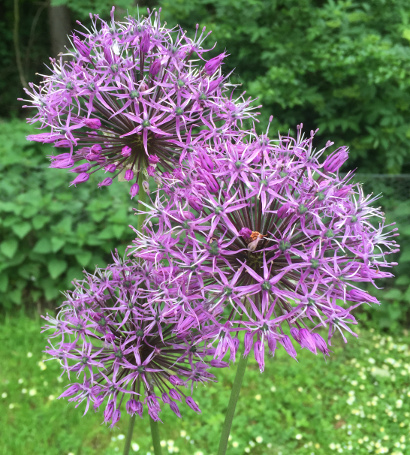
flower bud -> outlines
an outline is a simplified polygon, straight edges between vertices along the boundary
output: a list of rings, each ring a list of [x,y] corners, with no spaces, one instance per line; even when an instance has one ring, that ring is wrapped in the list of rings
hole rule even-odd
[[[106,407],[104,411],[104,422],[106,423],[110,421],[114,411],[114,400],[113,402],[112,400],[108,402]]]
[[[290,336],[284,335],[280,341],[280,342],[285,349],[288,354],[292,357],[296,359],[297,355],[297,353],[289,337]]]
[[[112,422],[110,426],[112,428],[114,427],[116,423],[120,420],[121,414],[121,413],[120,409],[116,409],[113,413],[112,418]]]
[[[149,51],[150,45],[150,36],[148,32],[145,32],[142,37],[140,42],[140,46],[141,52],[146,53]]]
[[[129,146],[125,146],[122,148],[121,155],[124,157],[129,157],[131,154],[132,150]]]
[[[170,406],[171,410],[177,415],[177,417],[181,418],[181,416],[179,408],[177,404],[178,403],[172,402],[171,401]]]
[[[197,197],[193,196],[189,197],[188,196],[188,201],[191,207],[198,212],[201,212],[203,207],[200,201]]]
[[[178,376],[174,375],[170,375],[169,380],[171,384],[178,386],[184,385],[184,383]]]
[[[91,165],[89,163],[85,163],[85,164],[80,165],[70,170],[70,172],[77,173],[86,172],[90,169]]]
[[[93,145],[90,150],[93,153],[98,155],[100,154],[102,150],[102,146],[99,144],[93,144]]]
[[[201,411],[197,404],[196,403],[192,398],[193,397],[187,396],[185,401],[188,406],[196,412],[199,413],[201,413]]]
[[[134,176],[134,172],[130,169],[127,169],[125,173],[124,178],[126,181],[130,181],[133,180]]]
[[[80,388],[80,385],[76,383],[77,384],[73,384],[66,389],[58,398],[60,399],[61,398],[69,397],[77,393]]]
[[[342,146],[344,147],[341,147],[337,150],[327,157],[323,164],[323,167],[326,172],[329,172],[334,173],[339,170],[339,169],[348,158],[348,156],[347,147]]]
[[[180,401],[180,402],[182,401],[181,396],[175,389],[170,389],[169,392],[170,397],[174,400]]]
[[[148,155],[148,161],[152,164],[154,165],[158,163],[160,160],[157,155]]]
[[[116,171],[117,167],[116,165],[112,163],[113,164],[109,164],[104,167],[105,171],[107,172],[114,173]]]
[[[92,129],[97,130],[101,128],[101,121],[98,119],[86,119],[85,118],[84,123],[88,128]]]
[[[128,414],[133,415],[137,412],[138,406],[138,402],[134,399],[130,399],[126,404],[126,410]]]
[[[106,186],[110,186],[112,184],[113,180],[110,178],[105,178],[102,182],[98,183],[98,187]]]
[[[138,183],[134,183],[131,187],[130,191],[131,199],[135,197],[138,193],[139,191],[139,187]]]
[[[224,52],[208,61],[205,65],[205,70],[208,75],[212,75],[221,65],[224,58],[228,55]]]
[[[88,181],[88,180],[90,176],[88,173],[80,173],[80,174],[76,176],[74,180],[72,182],[71,181],[69,186],[75,185],[73,186],[75,186],[80,183],[84,183],[84,182]]]
[[[75,47],[80,54],[81,55],[86,58],[88,58],[90,54],[91,50],[87,45],[76,36],[74,35],[73,39],[73,43]]]
[[[149,71],[152,76],[156,76],[159,72],[161,68],[161,63],[159,60],[155,60],[151,66],[149,70]]]
[[[314,338],[308,329],[304,328],[302,328],[299,332],[301,347],[309,350],[315,354],[317,354],[316,344]]]

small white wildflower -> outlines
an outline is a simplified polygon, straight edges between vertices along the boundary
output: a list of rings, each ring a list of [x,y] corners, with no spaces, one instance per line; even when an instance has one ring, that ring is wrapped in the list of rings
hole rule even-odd
[[[257,443],[262,443],[263,441],[263,437],[261,436],[257,436],[255,439]]]
[[[303,438],[302,434],[298,434],[294,437],[298,440],[301,440]]]
[[[139,451],[140,447],[137,443],[132,443],[131,446],[132,450],[135,452]]]
[[[30,358],[34,355],[30,352],[28,352],[27,355],[28,358]]]
[[[31,396],[35,396],[37,394],[37,390],[33,388],[29,390],[29,395]]]
[[[7,393],[5,392],[3,392],[1,396],[3,399],[6,398],[7,398]]]

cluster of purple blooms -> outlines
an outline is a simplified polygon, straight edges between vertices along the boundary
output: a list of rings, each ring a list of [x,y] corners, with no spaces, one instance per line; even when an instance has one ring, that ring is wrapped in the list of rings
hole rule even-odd
[[[181,417],[178,402],[184,402],[194,411],[199,412],[198,404],[184,390],[191,385],[191,393],[195,383],[213,381],[215,377],[208,371],[209,367],[225,367],[227,363],[212,359],[215,349],[209,348],[200,333],[192,331],[187,319],[183,329],[180,323],[180,312],[171,298],[172,294],[167,288],[163,288],[169,274],[168,269],[156,270],[149,263],[141,264],[129,261],[121,261],[118,255],[113,255],[114,263],[103,269],[97,269],[93,275],[86,273],[83,280],[75,282],[75,290],[66,293],[66,301],[61,308],[57,319],[47,315],[45,330],[53,330],[45,352],[59,360],[64,372],[76,379],[59,397],[69,397],[69,401],[79,404],[85,401],[85,414],[91,405],[96,411],[104,403],[104,421],[114,426],[120,418],[122,402],[128,414],[142,416],[145,408],[150,417],[156,421],[160,420],[161,402],[168,405],[177,416]],[[203,321],[205,314],[197,314],[196,321]],[[53,346],[53,338],[59,338],[58,346]]]
[[[40,86],[30,85],[31,90],[25,90],[31,98],[29,107],[34,107],[38,112],[30,121],[50,131],[28,136],[29,140],[52,144],[68,151],[51,156],[51,168],[68,169],[76,175],[70,185],[86,182],[93,173],[102,169],[106,176],[98,185],[109,186],[115,177],[132,183],[130,193],[133,198],[137,193],[143,177],[154,176],[164,171],[171,171],[189,153],[196,142],[223,140],[225,135],[232,135],[243,120],[254,116],[250,98],[245,100],[242,94],[235,99],[226,77],[220,72],[226,53],[206,61],[202,55],[211,49],[203,49],[201,45],[207,36],[204,29],[191,40],[181,29],[170,30],[161,25],[159,12],[136,18],[130,17],[124,22],[115,21],[113,8],[109,24],[97,16],[91,16],[93,28],[72,36],[72,50],[56,59],[51,59],[50,75],[45,76]]]
[[[216,347],[215,356],[221,360],[228,352],[233,361],[240,344],[238,334],[243,333],[244,356],[253,351],[262,372],[264,368],[266,348],[272,356],[280,345],[295,359],[297,355],[294,343],[313,352],[328,355],[332,336],[337,330],[346,342],[344,331],[356,336],[350,326],[356,323],[352,310],[363,303],[378,303],[377,299],[361,289],[359,284],[393,276],[390,272],[381,270],[396,264],[388,261],[389,255],[398,251],[396,228],[384,225],[384,213],[370,205],[378,198],[364,195],[360,185],[351,182],[353,175],[340,176],[338,170],[348,157],[347,148],[341,147],[322,160],[321,156],[332,143],[317,152],[313,147],[314,132],[307,138],[303,137],[300,124],[297,139],[287,136],[271,142],[267,135],[258,136],[253,133],[209,150],[207,155],[198,150],[195,165],[174,171],[158,190],[145,210],[146,226],[133,243],[132,253],[157,268],[170,263],[176,280],[183,279],[191,284],[180,289],[181,308],[202,306],[209,316],[201,329],[205,338]],[[328,330],[327,341],[319,333]],[[380,219],[375,227],[370,221],[375,219]]]
[[[266,356],[282,346],[291,357],[297,358],[296,345],[327,356],[334,333],[356,335],[351,326],[358,323],[351,312],[362,304],[377,304],[378,300],[362,289],[362,284],[391,276],[389,256],[398,251],[396,227],[386,224],[382,210],[371,206],[379,197],[365,196],[359,183],[353,183],[353,173],[340,174],[339,170],[349,156],[346,146],[329,153],[330,141],[319,151],[312,146],[316,131],[305,137],[299,124],[296,138],[286,135],[273,140],[266,134],[241,130],[242,120],[255,117],[251,100],[233,96],[221,68],[225,52],[202,65],[204,30],[191,41],[181,30],[169,30],[161,26],[158,13],[144,18],[129,18],[123,23],[106,23],[95,16],[92,31],[73,37],[74,50],[69,61],[52,62],[52,73],[39,88],[32,87],[33,104],[39,111],[33,120],[52,130],[29,138],[67,148],[68,152],[53,157],[52,167],[67,168],[78,174],[71,184],[85,182],[93,172],[102,169],[111,174],[98,185],[110,185],[115,175],[132,182],[131,197],[139,192],[138,174],[155,177],[158,189],[140,201],[136,213],[145,220],[124,260],[114,255],[114,263],[85,276],[66,297],[57,319],[47,315],[47,328],[53,330],[46,353],[59,360],[65,372],[77,379],[61,396],[97,409],[104,403],[104,421],[116,425],[122,410],[142,416],[144,407],[152,419],[159,420],[160,401],[180,417],[178,402],[184,401],[197,412],[200,408],[184,389],[214,379],[208,367],[226,367],[239,353],[253,354],[262,372]]]

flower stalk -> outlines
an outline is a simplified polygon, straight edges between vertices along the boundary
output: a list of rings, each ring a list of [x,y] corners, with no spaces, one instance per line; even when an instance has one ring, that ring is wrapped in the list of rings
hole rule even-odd
[[[162,453],[160,442],[160,439],[158,425],[158,421],[156,421],[151,418],[150,417],[150,422],[151,432],[154,450],[154,454],[157,455],[161,455]]]
[[[125,455],[129,455],[129,452],[131,444],[132,438],[135,422],[136,415],[134,413],[134,415],[130,417],[129,425],[126,438],[124,450],[123,454]]]
[[[227,448],[229,435],[231,430],[232,422],[234,417],[235,411],[239,396],[244,376],[246,369],[248,357],[241,355],[239,361],[233,385],[231,391],[228,407],[226,412],[225,419],[221,434],[218,452],[218,455],[225,455]]]

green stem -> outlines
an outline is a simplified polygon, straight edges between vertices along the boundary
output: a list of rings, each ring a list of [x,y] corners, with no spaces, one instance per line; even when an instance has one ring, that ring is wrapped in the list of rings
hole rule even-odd
[[[149,418],[150,422],[151,432],[153,445],[154,447],[154,454],[157,455],[161,455],[161,449],[159,431],[158,426],[158,422],[153,420],[152,418]]]
[[[147,199],[147,194],[146,194],[142,184],[143,180],[143,174],[140,170],[138,182],[139,186],[139,190],[138,199],[145,202]],[[137,216],[137,229],[140,233],[141,232],[142,226],[145,219],[144,215],[141,214]],[[141,209],[145,209],[146,207],[139,203],[137,208]]]
[[[230,398],[221,435],[219,447],[218,451],[218,455],[225,455],[227,450],[228,440],[231,428],[236,406],[239,396],[242,383],[246,368],[247,362],[247,355],[245,358],[242,354],[240,358],[231,392]]]
[[[128,455],[130,449],[133,431],[136,417],[136,414],[134,414],[130,419],[129,426],[125,443],[124,451],[123,453],[124,455]]]

